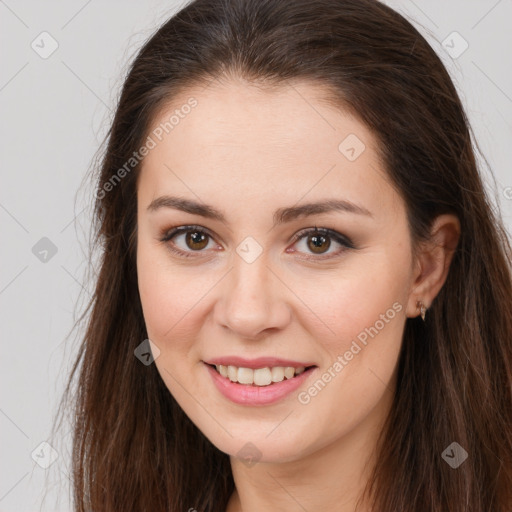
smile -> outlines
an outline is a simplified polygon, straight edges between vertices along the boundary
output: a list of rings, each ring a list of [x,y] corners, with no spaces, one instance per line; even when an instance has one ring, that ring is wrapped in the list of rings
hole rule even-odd
[[[213,365],[219,374],[233,382],[246,385],[263,386],[267,386],[276,383],[281,382],[286,379],[291,379],[307,370],[303,365],[296,368],[290,366],[286,367],[280,366],[259,368],[255,369],[243,367],[219,365]]]
[[[238,367],[230,365],[218,365],[203,363],[207,370],[216,388],[224,397],[237,404],[249,406],[263,406],[272,404],[290,395],[300,387],[319,368],[315,366],[285,367],[266,367],[253,369],[245,367]]]

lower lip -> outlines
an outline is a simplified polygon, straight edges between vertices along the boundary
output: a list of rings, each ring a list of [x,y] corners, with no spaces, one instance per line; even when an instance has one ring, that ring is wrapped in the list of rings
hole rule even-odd
[[[204,363],[212,379],[217,388],[225,397],[238,404],[254,406],[259,405],[266,405],[274,403],[295,391],[310,375],[317,367],[312,367],[295,377],[265,386],[258,386],[235,383],[219,374],[216,369]]]

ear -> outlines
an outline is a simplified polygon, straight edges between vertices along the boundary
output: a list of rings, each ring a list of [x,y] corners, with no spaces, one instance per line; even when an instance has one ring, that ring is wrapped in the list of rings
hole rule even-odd
[[[430,233],[430,240],[422,242],[416,256],[415,267],[413,274],[406,312],[407,317],[415,317],[419,315],[420,311],[417,305],[419,300],[428,309],[444,284],[448,275],[450,265],[460,237],[460,223],[457,217],[451,214],[444,214],[437,217],[432,225]]]

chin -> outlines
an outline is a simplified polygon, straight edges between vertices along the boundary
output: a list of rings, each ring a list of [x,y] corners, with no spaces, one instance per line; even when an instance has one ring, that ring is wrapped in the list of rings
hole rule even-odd
[[[247,422],[241,422],[236,426],[232,424],[226,424],[225,427],[229,434],[222,430],[221,436],[217,431],[213,436],[206,430],[202,430],[211,443],[224,453],[230,456],[246,461],[248,466],[255,462],[274,463],[281,463],[294,461],[314,450],[314,439],[308,440],[307,435],[307,429],[298,429],[292,432],[285,430],[278,433],[276,427],[280,423],[273,420],[271,428],[257,423],[252,429]]]

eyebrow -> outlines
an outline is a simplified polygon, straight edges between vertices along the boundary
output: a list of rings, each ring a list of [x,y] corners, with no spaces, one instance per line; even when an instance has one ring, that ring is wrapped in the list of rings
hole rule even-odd
[[[347,200],[333,199],[327,199],[319,201],[308,203],[297,206],[285,207],[277,209],[274,213],[273,218],[274,226],[295,220],[300,217],[304,217],[328,212],[337,211],[373,217],[372,213],[364,207]],[[211,219],[227,224],[226,216],[219,210],[209,205],[192,200],[165,195],[157,198],[152,201],[147,208],[148,212],[153,212],[163,208],[170,208]]]

